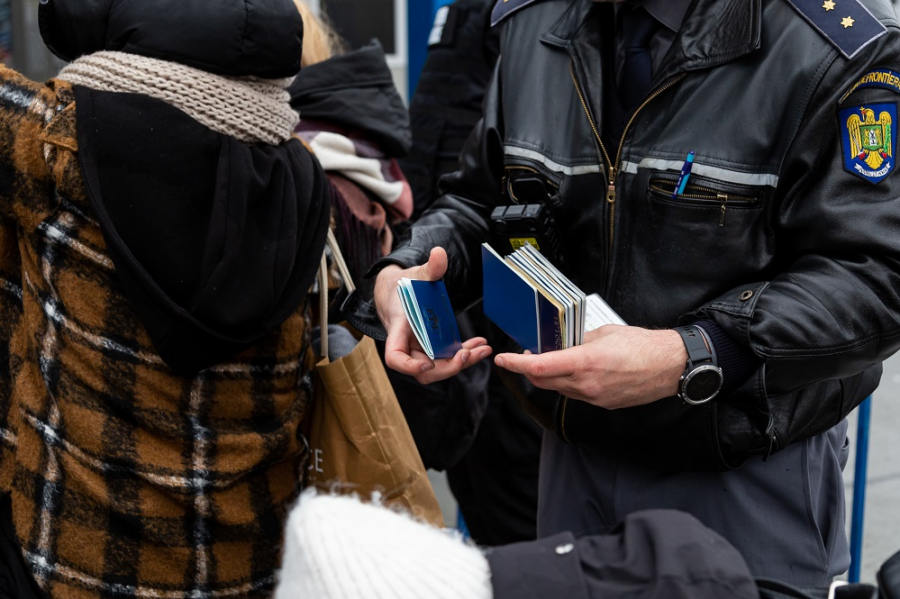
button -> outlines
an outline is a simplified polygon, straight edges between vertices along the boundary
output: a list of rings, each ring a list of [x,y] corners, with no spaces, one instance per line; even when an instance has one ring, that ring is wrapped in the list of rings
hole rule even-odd
[[[744,302],[752,298],[754,294],[755,293],[751,290],[746,290],[739,297],[740,301]]]
[[[562,545],[556,547],[555,552],[559,555],[564,555],[570,553],[574,548],[574,544],[570,543]]]

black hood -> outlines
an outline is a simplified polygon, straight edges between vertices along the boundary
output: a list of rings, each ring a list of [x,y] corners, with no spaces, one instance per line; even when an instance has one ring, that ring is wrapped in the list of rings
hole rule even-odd
[[[297,138],[279,145],[248,144],[210,130],[176,108],[148,96],[105,92],[76,87],[78,154],[89,199],[99,221],[122,288],[163,360],[176,372],[186,375],[220,362],[257,343],[293,313],[305,300],[322,256],[331,208],[324,171]]]
[[[53,53],[67,61],[99,51],[118,51],[176,62],[220,75],[271,78],[291,77],[299,71],[303,36],[303,23],[293,0],[42,0],[39,9],[39,28],[44,41]]]
[[[370,141],[379,145],[389,157],[405,156],[411,146],[411,135],[407,109],[395,86],[381,44],[374,40],[368,45],[358,50],[303,68],[289,89],[292,107],[300,113],[302,119],[323,122],[364,135]]]

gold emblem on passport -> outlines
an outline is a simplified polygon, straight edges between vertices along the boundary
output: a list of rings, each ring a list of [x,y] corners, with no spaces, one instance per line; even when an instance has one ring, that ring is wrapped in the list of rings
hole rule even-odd
[[[510,244],[513,250],[516,250],[525,245],[529,244],[533,246],[539,250],[541,249],[536,238],[530,237],[525,238],[510,238]]]

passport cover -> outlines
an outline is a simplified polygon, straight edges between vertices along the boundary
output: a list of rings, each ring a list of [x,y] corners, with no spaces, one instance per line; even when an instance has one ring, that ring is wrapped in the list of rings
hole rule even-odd
[[[562,338],[559,308],[539,292],[537,288],[527,281],[485,243],[482,247],[483,273],[483,311],[492,321],[523,348],[538,353],[562,349]]]
[[[430,348],[423,347],[432,359],[441,358],[452,358],[462,347],[460,335],[457,323],[444,282],[440,281],[430,281],[410,280],[411,295],[418,312],[418,317],[420,325],[419,331],[427,337]],[[411,323],[415,330],[416,325]]]

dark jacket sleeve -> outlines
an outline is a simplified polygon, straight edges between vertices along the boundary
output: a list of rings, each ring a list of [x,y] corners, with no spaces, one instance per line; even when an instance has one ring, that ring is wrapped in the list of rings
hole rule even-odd
[[[576,540],[569,532],[537,541],[515,544],[492,550],[487,556],[490,565],[494,599],[543,599],[547,597],[564,597],[572,599],[756,599],[758,595],[755,583],[741,554],[724,539],[688,514],[669,510],[653,510],[632,513],[611,534],[584,537]]]
[[[493,80],[486,93],[484,114],[467,141],[460,158],[460,170],[441,179],[440,186],[441,196],[422,217],[398,241],[392,254],[375,264],[370,273],[376,272],[391,262],[407,267],[426,263],[432,248],[440,246],[447,250],[449,261],[448,271],[444,279],[455,309],[460,312],[481,297],[481,273],[480,244],[488,240],[490,215],[494,207],[502,203],[500,182],[503,174],[503,138],[499,79],[496,68]]]
[[[765,386],[769,395],[790,392],[817,382],[854,375],[881,362],[900,348],[900,205],[900,178],[895,169],[877,184],[849,172],[844,161],[850,150],[842,145],[842,128],[847,127],[838,114],[842,109],[888,103],[896,108],[900,96],[896,91],[876,88],[861,89],[840,100],[854,82],[874,67],[898,69],[895,35],[889,35],[865,57],[849,62],[838,56],[809,103],[806,116],[794,138],[780,174],[778,209],[774,219],[781,257],[779,268],[770,280],[745,283],[701,307],[693,316],[712,320],[728,334],[763,360]]]

